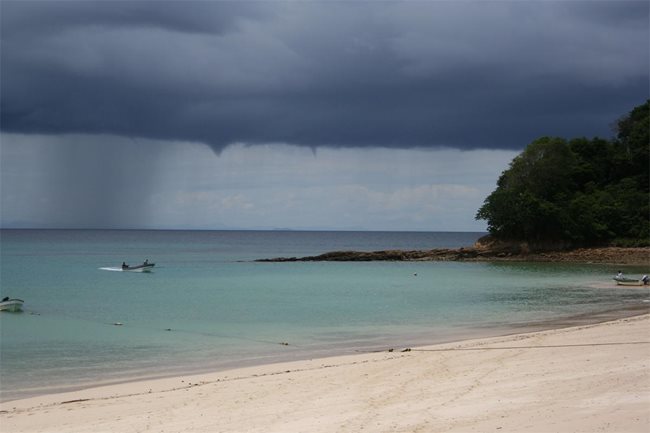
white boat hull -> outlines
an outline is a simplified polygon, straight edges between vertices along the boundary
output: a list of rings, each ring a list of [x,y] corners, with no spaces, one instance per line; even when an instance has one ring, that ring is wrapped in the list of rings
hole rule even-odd
[[[0,302],[0,311],[17,312],[22,310],[22,308],[24,301],[19,299],[11,299],[6,301]]]
[[[626,286],[640,286],[644,285],[643,281],[641,280],[617,280],[615,279],[617,285]]]

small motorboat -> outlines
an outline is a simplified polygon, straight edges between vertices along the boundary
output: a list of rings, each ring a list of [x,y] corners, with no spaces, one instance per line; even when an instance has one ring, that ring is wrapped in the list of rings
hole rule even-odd
[[[146,260],[143,264],[135,266],[130,266],[123,263],[121,267],[122,271],[141,272],[150,272],[154,269],[155,263],[150,263]]]
[[[640,279],[636,279],[628,278],[621,276],[617,275],[617,276],[613,278],[617,285],[626,286],[640,286],[647,285],[649,280],[647,275]]]
[[[14,298],[12,299],[5,297],[0,303],[0,311],[16,312],[21,311],[24,302],[23,300]]]
[[[617,285],[626,286],[642,286],[643,282],[641,280],[625,278],[621,279],[618,279],[614,278],[614,282],[615,281]]]

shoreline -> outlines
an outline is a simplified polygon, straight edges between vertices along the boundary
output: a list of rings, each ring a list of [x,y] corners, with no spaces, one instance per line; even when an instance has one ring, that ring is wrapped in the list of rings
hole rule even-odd
[[[75,384],[66,386],[54,386],[47,390],[43,389],[33,392],[25,392],[24,396],[0,399],[0,406],[14,401],[35,398],[50,395],[81,391],[93,388],[167,379],[179,376],[216,373],[242,368],[253,368],[268,365],[303,361],[309,359],[321,359],[358,354],[386,352],[412,347],[419,347],[455,343],[479,339],[503,337],[524,333],[568,328],[578,326],[586,326],[638,316],[650,313],[650,293],[646,302],[582,313],[569,314],[553,318],[541,319],[529,322],[497,322],[467,327],[459,327],[453,333],[448,329],[444,334],[435,334],[435,329],[400,336],[399,344],[394,336],[378,341],[371,341],[354,344],[327,345],[302,352],[277,353],[273,355],[226,361],[222,364],[209,364],[189,368],[181,366],[167,367],[157,374],[145,375],[126,375],[121,378]],[[632,287],[631,290],[644,290],[646,287]]]
[[[317,359],[325,360],[330,358],[363,354],[399,351],[412,347],[422,347],[458,343],[480,339],[486,339],[504,337],[532,332],[550,331],[579,326],[587,326],[650,314],[650,298],[647,302],[589,312],[573,314],[523,323],[519,322],[487,323],[480,326],[460,327],[454,332],[435,334],[434,330],[406,335],[397,343],[394,338],[357,345],[324,346],[303,352],[291,352],[267,356],[228,361],[220,365],[210,364],[190,368],[179,366],[165,368],[157,374],[145,375],[126,375],[120,378],[92,382],[55,386],[48,389],[42,388],[37,391],[23,391],[21,396],[0,399],[0,407],[15,401],[25,400],[84,391],[90,389],[118,386],[127,384],[171,379],[182,376],[190,376],[221,373],[244,368],[254,368]],[[633,288],[642,290],[642,286]]]
[[[406,351],[385,351],[270,364],[211,373],[125,383],[0,403],[0,418],[4,432],[161,431],[234,431],[299,432],[357,431],[364,426],[366,431],[414,431],[418,428],[452,431],[493,431],[501,428],[505,431],[594,431],[646,431],[650,423],[650,370],[646,361],[650,356],[650,314],[645,314],[599,323],[417,347]]]
[[[475,245],[471,247],[453,248],[440,248],[428,250],[390,250],[368,251],[333,251],[314,256],[296,257],[281,257],[257,259],[256,262],[285,262],[308,261],[469,261],[508,261],[531,262],[584,263],[622,265],[650,265],[650,247],[627,248],[619,247],[584,248],[560,251],[544,251],[532,252],[526,247],[510,245],[502,248],[493,248]]]

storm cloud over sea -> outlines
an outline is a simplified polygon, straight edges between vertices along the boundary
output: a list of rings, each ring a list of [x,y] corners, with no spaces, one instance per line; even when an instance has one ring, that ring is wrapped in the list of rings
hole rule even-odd
[[[250,227],[364,227],[391,229],[430,228],[446,220],[446,229],[479,229],[471,217],[511,158],[538,136],[612,136],[615,120],[649,97],[649,6],[647,1],[288,2],[152,1],[115,2],[89,1],[3,1],[1,5],[0,120],[2,139],[2,226],[190,227]],[[332,217],[314,224],[299,223],[290,216],[314,209],[314,218],[327,212],[317,204],[342,196],[342,191],[364,191],[374,215],[350,205],[361,201],[352,199],[331,211],[334,216],[356,215],[332,226]],[[485,151],[494,152],[479,169],[493,175],[452,174],[443,179],[444,167],[473,165]],[[452,189],[465,193],[465,207],[439,199]],[[333,175],[319,175],[329,167],[347,166],[345,186]],[[430,207],[391,213],[404,199],[411,204],[428,202]],[[199,148],[207,146],[215,154],[212,168],[205,167],[207,157]],[[251,170],[255,188],[243,188],[252,181],[238,175]],[[377,180],[378,170],[391,179],[391,186]],[[318,169],[297,176],[316,159]],[[423,161],[431,167],[431,179],[424,178]],[[462,215],[470,217],[450,228],[450,223]]]
[[[608,135],[611,122],[648,96],[648,2],[304,2],[129,2],[79,1],[65,2],[6,2],[2,5],[2,130],[7,132],[112,134],[136,137],[204,142],[218,150],[234,142],[257,143],[278,142],[310,146],[440,146],[520,149],[539,135]]]

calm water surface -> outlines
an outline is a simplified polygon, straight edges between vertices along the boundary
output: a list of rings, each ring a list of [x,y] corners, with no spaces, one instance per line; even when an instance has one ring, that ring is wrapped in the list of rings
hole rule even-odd
[[[244,365],[443,341],[474,336],[511,326],[643,305],[648,290],[633,288],[611,288],[610,279],[617,269],[607,266],[510,263],[400,262],[335,263],[331,262],[255,263],[256,258],[313,255],[335,250],[424,249],[472,245],[483,233],[325,232],[260,231],[80,231],[4,230],[0,232],[0,295],[25,299],[25,313],[0,313],[0,397],[4,400],[113,381],[219,369]],[[141,262],[145,259],[158,263],[151,274],[108,271],[100,269]],[[642,273],[643,269],[628,268],[626,273]]]

